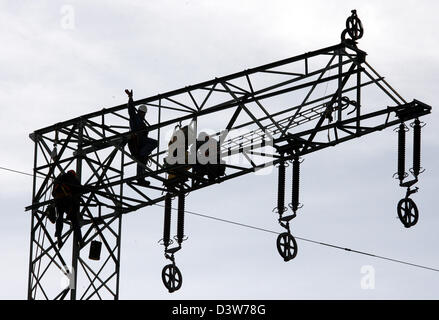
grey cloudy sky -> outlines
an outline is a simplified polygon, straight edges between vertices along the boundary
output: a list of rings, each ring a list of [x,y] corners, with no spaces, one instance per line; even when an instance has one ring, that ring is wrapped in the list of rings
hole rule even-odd
[[[437,31],[437,1],[228,1],[132,1],[1,1],[0,6],[0,36],[3,44],[0,56],[0,125],[2,129],[0,166],[32,172],[33,145],[27,135],[37,129],[90,112],[126,102],[123,88],[133,88],[136,98],[146,97],[338,43],[349,11],[356,8],[366,30],[359,46],[368,53],[368,61],[408,100],[416,98],[435,107],[439,66]],[[157,245],[162,229],[162,210],[153,206],[127,216],[123,223],[120,298],[125,299],[208,299],[212,298],[247,299],[438,299],[439,273],[396,264],[299,241],[299,257],[286,264],[280,258],[275,247],[275,235],[208,220],[188,215],[186,229],[189,237],[178,257],[178,264],[183,273],[184,283],[181,290],[170,296],[163,286],[160,276],[164,261],[162,247]],[[420,193],[413,196],[420,209],[420,222],[413,228],[407,231],[396,218],[396,205],[404,192],[391,177],[396,170],[396,135],[391,129],[307,156],[302,168],[301,200],[305,205],[292,227],[295,235],[439,268],[437,249],[439,220],[437,213],[438,145],[439,114],[434,112],[424,119],[428,124],[423,133],[423,166],[428,170],[421,176]],[[2,222],[0,228],[0,299],[26,299],[29,246],[30,216],[22,209],[31,202],[32,178],[2,171],[0,177]],[[280,231],[272,211],[276,200],[276,177],[275,173],[265,176],[250,175],[191,194],[187,201],[188,210]],[[360,283],[364,264],[374,266],[376,274],[375,290],[361,290]],[[74,29],[62,28],[63,5],[71,5],[74,10]]]

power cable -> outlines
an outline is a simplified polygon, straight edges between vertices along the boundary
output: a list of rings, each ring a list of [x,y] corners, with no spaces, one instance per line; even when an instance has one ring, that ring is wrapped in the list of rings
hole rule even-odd
[[[14,173],[18,173],[20,174],[29,176],[33,177],[33,175],[25,172],[15,170],[3,167],[0,167],[1,170],[4,170],[9,171]]]
[[[317,241],[301,237],[293,236],[297,239],[307,242],[345,251],[355,253],[372,257],[384,260],[402,264],[410,266],[424,269],[432,271],[439,272],[439,269],[434,268],[412,263],[405,261],[391,258],[370,253],[353,249],[343,247],[319,241]],[[215,217],[186,210],[185,212],[189,214],[201,217],[218,221],[243,227],[251,229],[265,232],[279,235],[281,233],[275,231],[242,223]],[[163,205],[155,204],[153,205],[157,206],[164,207]],[[171,208],[174,210],[179,210],[176,208]]]
[[[421,265],[412,263],[405,261],[391,258],[370,253],[327,243],[296,236],[295,237],[296,239],[311,243],[329,247],[336,249],[368,256],[383,260],[389,261],[405,265],[423,269],[432,271],[439,272],[439,269]],[[236,225],[242,227],[274,234],[280,234],[279,232],[267,229],[246,224],[234,221],[219,218],[212,216],[185,210],[185,212],[192,215],[201,217],[225,223]],[[2,167],[0,169],[33,177],[33,175],[25,172]],[[155,206],[164,207],[163,205],[158,204],[154,204]],[[177,208],[171,208],[177,211]]]

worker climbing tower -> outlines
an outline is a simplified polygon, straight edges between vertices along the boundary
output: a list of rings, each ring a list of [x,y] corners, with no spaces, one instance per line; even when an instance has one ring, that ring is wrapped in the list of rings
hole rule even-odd
[[[278,169],[278,198],[274,213],[284,231],[276,241],[277,249],[284,260],[289,261],[297,257],[298,247],[292,232],[292,222],[300,217],[301,207],[300,199],[301,163],[308,154],[397,125],[398,145],[398,160],[396,176],[402,187],[407,189],[405,198],[398,202],[396,211],[404,227],[413,227],[419,220],[418,208],[410,196],[419,190],[415,186],[421,171],[421,117],[431,113],[431,107],[417,100],[407,102],[366,60],[367,54],[357,46],[364,33],[362,22],[354,9],[347,20],[339,44],[165,93],[135,101],[148,106],[148,135],[159,142],[146,164],[139,162],[130,150],[129,143],[134,132],[129,131],[127,104],[104,109],[37,130],[30,135],[34,145],[34,170],[32,204],[25,209],[31,213],[31,234],[28,289],[28,299],[119,299],[119,286],[122,219],[131,212],[162,203],[164,208],[163,244],[166,263],[161,276],[166,289],[171,293],[182,287],[182,273],[177,266],[177,254],[186,239],[185,228],[186,196],[191,192],[233,179],[270,166]],[[54,178],[73,168],[83,185],[80,208],[83,244],[79,247],[68,219],[59,246],[54,238],[54,227],[51,223],[47,209],[54,201],[51,197]],[[405,166],[406,134],[410,125],[413,131],[413,179],[409,181]],[[144,169],[149,184],[139,184],[135,170],[138,165]],[[291,202],[286,203],[286,185],[291,185]],[[173,215],[173,203],[176,203],[176,215]],[[179,161],[172,161],[175,152]],[[143,209],[147,220],[148,209]]]

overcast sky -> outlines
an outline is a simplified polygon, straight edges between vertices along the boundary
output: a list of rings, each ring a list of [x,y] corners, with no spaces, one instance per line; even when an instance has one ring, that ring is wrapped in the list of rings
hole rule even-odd
[[[439,57],[437,36],[439,3],[435,1],[317,1],[137,1],[126,1],[1,1],[0,6],[0,36],[3,45],[0,55],[0,109],[1,143],[0,166],[30,172],[33,164],[33,145],[28,136],[34,130],[87,113],[126,102],[124,88],[133,88],[136,98],[146,97],[338,43],[351,9],[357,9],[366,33],[358,46],[368,53],[368,61],[408,100],[415,98],[435,107],[438,96]],[[162,237],[162,208],[151,207],[124,217],[122,241],[120,299],[240,299],[438,299],[439,273],[407,266],[304,242],[298,240],[299,254],[295,260],[284,264],[275,247],[275,235],[188,215],[186,232],[190,238],[176,258],[184,279],[182,290],[170,295],[162,285],[160,274],[166,262],[157,240]],[[419,223],[410,230],[405,229],[396,217],[396,204],[405,193],[391,176],[396,170],[396,134],[390,129],[308,156],[302,167],[301,201],[306,205],[292,224],[295,235],[432,267],[439,268],[439,257],[437,250],[439,219],[437,212],[438,150],[439,114],[434,112],[423,120],[428,123],[423,132],[423,165],[427,170],[421,177],[420,192],[413,197],[420,210]],[[31,203],[32,178],[1,170],[0,177],[2,222],[0,226],[0,299],[26,299],[27,293],[30,217],[23,208]],[[187,209],[193,211],[281,232],[272,209],[276,202],[277,177],[273,174],[264,176],[249,175],[191,194],[187,201]],[[365,290],[360,287],[363,266],[372,266],[375,271],[375,289]],[[74,20],[66,23],[66,11],[74,13]]]

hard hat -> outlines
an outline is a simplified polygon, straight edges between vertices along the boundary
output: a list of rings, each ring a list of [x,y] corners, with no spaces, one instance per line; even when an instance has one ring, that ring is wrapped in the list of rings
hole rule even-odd
[[[73,174],[75,176],[76,176],[76,172],[74,170],[70,170],[66,173]]]
[[[138,107],[138,111],[141,112],[147,113],[147,106],[143,104]]]

